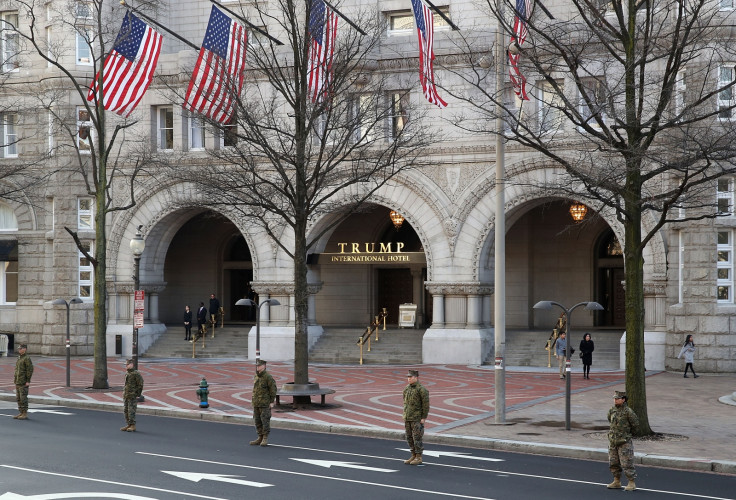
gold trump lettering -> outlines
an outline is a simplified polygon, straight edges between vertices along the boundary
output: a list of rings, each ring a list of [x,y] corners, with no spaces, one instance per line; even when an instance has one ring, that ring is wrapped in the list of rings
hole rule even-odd
[[[363,248],[361,251],[361,244],[353,242],[354,243],[337,243],[340,250],[340,254],[350,253],[353,254],[358,254],[365,253],[370,254],[375,253],[375,243],[363,243]],[[379,243],[379,249],[378,253],[401,253],[405,245],[403,242],[397,242],[394,247],[394,243],[391,242],[387,243]],[[349,247],[349,252],[346,252],[346,247]]]

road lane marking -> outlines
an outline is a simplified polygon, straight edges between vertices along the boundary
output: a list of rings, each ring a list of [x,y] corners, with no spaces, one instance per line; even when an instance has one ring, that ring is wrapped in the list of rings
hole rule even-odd
[[[97,499],[102,498],[109,498],[123,500],[156,500],[155,498],[149,497],[143,497],[134,495],[110,493],[92,492],[57,493],[34,495],[22,495],[10,492],[0,495],[0,500],[55,500],[68,499],[91,498]]]
[[[444,456],[455,458],[462,458],[483,461],[498,462],[502,462],[506,461],[503,459],[473,456],[469,453],[457,452],[435,451],[427,450],[423,450],[423,455],[431,456],[437,458]],[[408,449],[397,448],[397,450],[408,452],[412,451]]]
[[[147,490],[167,493],[211,500],[229,500],[224,498],[200,495],[187,492],[144,486],[137,484],[131,484],[115,481],[105,480],[87,477],[65,474],[8,465],[4,464],[0,464],[0,467],[16,470],[54,476],[88,481],[100,483]]]
[[[238,468],[242,468],[300,476],[321,479],[365,485],[391,489],[443,496],[445,497],[462,498],[474,500],[496,500],[489,497],[482,497],[463,495],[452,492],[443,492],[426,490],[395,485],[391,485],[374,482],[335,477],[285,470],[231,463],[184,457],[138,451],[137,454],[155,457],[187,461]]]
[[[340,467],[356,469],[367,471],[386,472],[398,472],[398,470],[387,469],[370,467],[365,465],[354,462],[334,461],[295,458],[294,458],[289,459],[326,468],[336,467]]]
[[[261,488],[274,486],[272,484],[250,481],[236,478],[238,476],[219,474],[211,474],[194,472],[166,471],[162,470],[161,472],[194,482],[198,482],[202,480],[209,480],[229,483]]]

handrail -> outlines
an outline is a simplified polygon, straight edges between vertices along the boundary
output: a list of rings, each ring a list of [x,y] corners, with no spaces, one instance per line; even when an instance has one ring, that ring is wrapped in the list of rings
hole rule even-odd
[[[554,347],[559,336],[563,333],[567,334],[567,319],[563,311],[558,319],[546,343],[545,348],[548,352],[548,368],[551,367],[551,354]]]
[[[374,320],[367,326],[365,332],[357,339],[359,340],[355,343],[360,346],[360,364],[363,365],[363,345],[367,343],[368,345],[367,351],[371,352],[371,337],[375,328],[375,341],[379,342],[379,329],[383,323],[383,329],[386,330],[386,318],[388,315],[386,308],[382,308],[382,310],[378,315],[374,316]]]
[[[360,347],[360,365],[364,364],[363,363],[363,346],[367,341],[368,347],[367,349],[369,353],[371,349],[370,345],[372,332],[372,327],[369,325],[366,330],[358,339],[357,343]]]

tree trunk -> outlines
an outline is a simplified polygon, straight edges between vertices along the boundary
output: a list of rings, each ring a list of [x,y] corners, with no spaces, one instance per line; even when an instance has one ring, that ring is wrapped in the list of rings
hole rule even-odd
[[[625,265],[626,340],[626,370],[625,374],[628,403],[639,419],[640,425],[637,435],[648,435],[653,434],[648,421],[646,394],[644,332],[644,290],[643,249],[641,245],[641,213],[637,202],[628,203],[627,212],[631,218],[625,226],[625,245],[624,249]]]
[[[107,185],[105,145],[106,140],[104,115],[105,111],[100,104],[98,114],[100,125],[98,132],[97,179],[95,197],[96,204],[95,211],[95,261],[93,282],[94,306],[94,375],[92,387],[96,389],[109,389],[107,368],[106,349],[106,328],[107,324],[106,313],[106,253],[107,249],[106,230],[106,207]]]
[[[299,215],[296,219],[296,226],[294,256],[294,293],[295,301],[294,305],[295,315],[295,347],[294,380],[295,384],[305,384],[309,383],[308,366],[308,296],[306,250],[306,218]]]

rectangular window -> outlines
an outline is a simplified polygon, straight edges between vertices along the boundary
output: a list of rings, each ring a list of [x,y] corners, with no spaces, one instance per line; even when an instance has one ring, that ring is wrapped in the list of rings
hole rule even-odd
[[[717,299],[718,303],[733,303],[733,230],[719,230],[717,233]]]
[[[354,141],[358,143],[362,141],[367,143],[372,142],[376,139],[376,129],[378,125],[376,122],[375,100],[373,95],[369,94],[356,94],[352,97],[351,110],[352,116],[354,120],[352,125],[355,129]]]
[[[173,107],[165,106],[167,107],[159,107],[157,111],[158,149],[161,150],[172,150],[174,140]]]
[[[51,60],[54,60],[54,57],[52,49],[52,27],[46,27],[46,31],[47,56],[50,60],[47,63],[47,68],[52,66]]]
[[[48,144],[47,142],[48,148],[48,154],[53,156],[55,147],[54,128],[54,114],[51,110],[47,113],[48,117]]]
[[[17,115],[10,113],[0,113],[0,131],[2,135],[0,137],[1,141],[0,148],[0,156],[7,158],[13,158],[18,156],[17,137]]]
[[[205,122],[203,118],[195,116],[189,116],[189,132],[188,136],[189,148],[191,150],[203,150],[205,147]]]
[[[93,64],[92,37],[92,30],[84,27],[78,27],[76,34],[76,60],[78,65],[87,65],[91,66]]]
[[[717,180],[717,214],[723,216],[728,216],[733,215],[734,197],[734,178],[721,178]]]
[[[504,88],[504,103],[505,113],[503,117],[503,130],[506,135],[511,134],[512,130],[518,130],[517,123],[525,118],[525,113],[526,109],[523,105],[523,101],[516,94],[513,88],[510,85]]]
[[[18,242],[14,241],[0,241],[0,304],[11,305],[17,303],[18,291]]]
[[[598,120],[605,122],[606,116],[605,114],[606,104],[604,92],[605,89],[603,81],[597,78],[586,78],[581,80],[588,99],[587,102],[581,91],[580,100],[580,106],[579,111],[583,120],[589,126],[596,129],[601,129]]]
[[[397,91],[389,94],[389,100],[390,112],[389,123],[390,139],[393,140],[397,139],[401,134],[408,122],[409,92],[408,90],[404,91]]]
[[[385,14],[388,26],[388,36],[416,34],[415,19],[412,10],[401,10],[403,11],[390,12]],[[433,16],[433,21],[434,31],[449,29],[449,25],[445,19],[434,11]],[[439,11],[449,18],[449,6],[438,7]]]
[[[93,198],[78,198],[78,230],[91,230],[93,227]]]
[[[684,239],[683,232],[681,229],[678,233],[678,303],[683,305],[684,299],[684,263],[685,252],[684,243]]]
[[[733,10],[734,8],[735,1],[733,0],[720,0],[720,10]]]
[[[539,85],[539,114],[538,119],[540,134],[553,133],[561,131],[563,120],[563,115],[561,110],[563,103],[561,95],[563,87],[563,83],[561,80],[556,82],[559,90],[555,90],[555,87],[549,81],[542,81]]]
[[[19,71],[19,65],[18,61],[19,55],[19,34],[15,31],[18,26],[18,12],[0,12],[0,69],[4,72],[15,72]]]
[[[718,104],[718,118],[722,120],[731,120],[734,115],[734,108],[736,104],[734,100],[734,87],[729,85],[733,83],[736,78],[734,65],[728,65],[719,67],[719,75],[718,88],[721,89],[718,93],[717,106]]]
[[[84,301],[89,301],[93,299],[93,279],[94,271],[91,261],[80,251],[78,252],[79,260],[79,267],[78,296]],[[84,246],[86,252],[90,255],[92,255],[93,249],[92,243],[85,243]]]
[[[225,125],[220,132],[220,147],[235,147],[238,142],[237,114],[235,112],[231,119],[229,124]]]
[[[81,154],[90,154],[92,145],[91,143],[92,137],[92,124],[88,110],[84,107],[80,106],[76,108],[77,128],[78,132],[76,136],[78,149]]]

